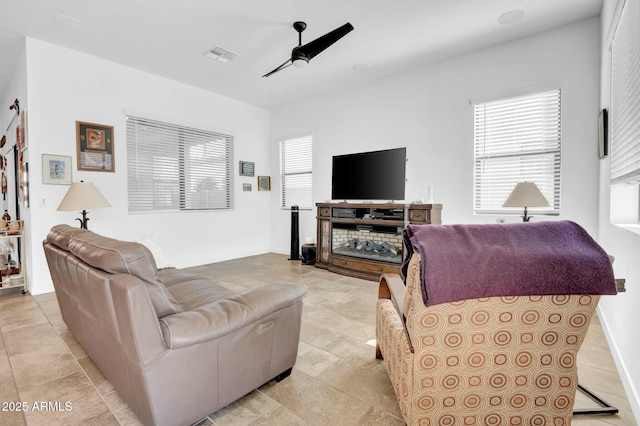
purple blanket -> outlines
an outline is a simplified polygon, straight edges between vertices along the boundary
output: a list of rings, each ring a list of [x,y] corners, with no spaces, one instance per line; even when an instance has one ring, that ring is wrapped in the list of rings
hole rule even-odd
[[[610,259],[604,251],[581,226],[569,221],[551,221],[531,223],[470,225],[409,225],[403,232],[405,249],[402,272],[406,278],[408,261],[415,250],[421,255],[421,275],[423,302],[428,306],[460,300],[496,296],[577,294],[617,294],[617,289]]]

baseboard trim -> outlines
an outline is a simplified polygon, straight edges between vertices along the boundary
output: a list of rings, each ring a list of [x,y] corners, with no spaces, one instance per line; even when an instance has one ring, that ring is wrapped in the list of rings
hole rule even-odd
[[[600,306],[597,309],[597,313],[611,352],[614,361],[618,370],[619,375],[622,382],[630,405],[634,416],[637,423],[640,423],[640,395],[630,378],[626,365],[623,359],[621,358],[619,349],[614,339],[605,315]]]

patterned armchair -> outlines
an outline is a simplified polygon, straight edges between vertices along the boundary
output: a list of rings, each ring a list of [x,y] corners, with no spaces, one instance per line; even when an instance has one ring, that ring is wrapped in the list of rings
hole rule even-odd
[[[600,296],[596,294],[532,295],[497,296],[472,298],[429,305],[425,305],[421,277],[422,258],[420,252],[414,251],[405,265],[405,282],[397,275],[389,274],[381,276],[377,314],[377,358],[384,358],[404,420],[409,425],[570,425],[578,380],[576,362],[576,355],[583,341]]]

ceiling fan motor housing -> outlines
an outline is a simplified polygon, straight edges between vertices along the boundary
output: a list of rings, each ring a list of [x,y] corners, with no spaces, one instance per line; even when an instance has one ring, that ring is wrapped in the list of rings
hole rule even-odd
[[[296,21],[293,25],[294,29],[298,32],[299,38],[298,45],[292,49],[291,58],[262,77],[267,77],[291,65],[298,67],[305,67],[310,60],[333,44],[355,28],[349,22],[333,30],[302,46],[302,33],[307,27],[306,23],[302,21]]]

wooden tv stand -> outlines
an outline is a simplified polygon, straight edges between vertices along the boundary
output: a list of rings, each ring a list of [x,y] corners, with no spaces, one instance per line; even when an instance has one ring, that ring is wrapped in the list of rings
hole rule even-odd
[[[401,236],[403,228],[409,224],[441,224],[442,204],[342,203],[317,203],[317,242],[316,267],[342,274],[375,281],[384,273],[399,273],[402,257],[402,245]]]

